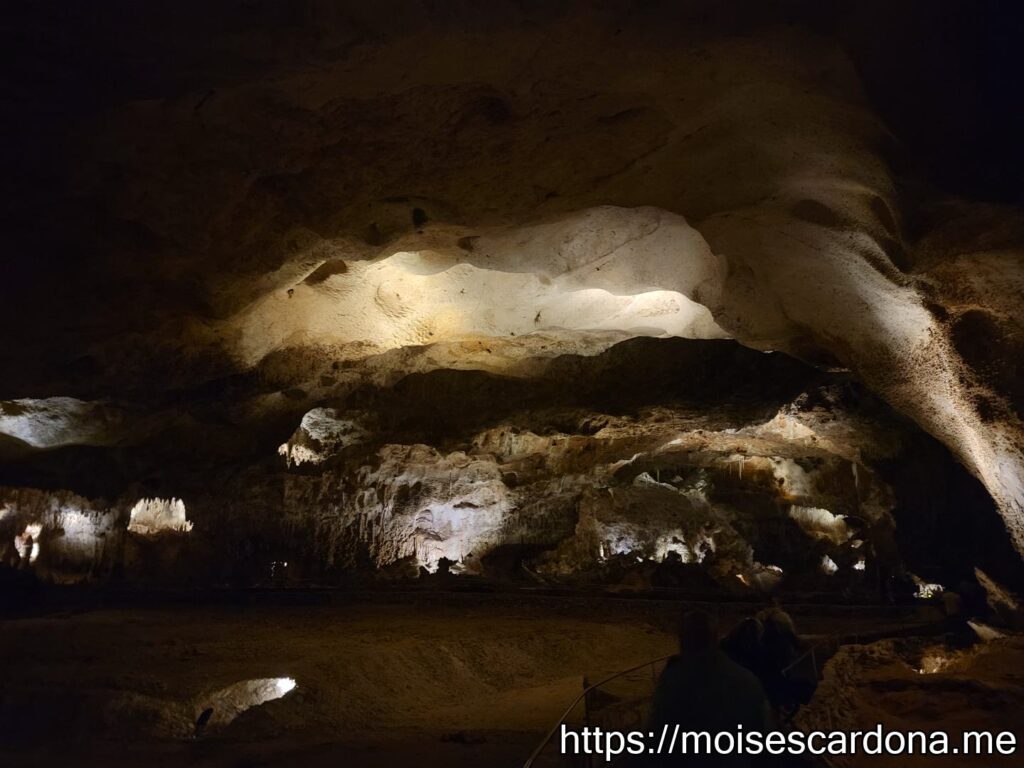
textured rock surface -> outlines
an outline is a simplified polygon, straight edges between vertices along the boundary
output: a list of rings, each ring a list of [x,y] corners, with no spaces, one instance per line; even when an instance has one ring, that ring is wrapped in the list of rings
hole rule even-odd
[[[933,724],[941,721],[950,749],[962,749],[965,733],[982,730],[1013,732],[1014,724],[1003,713],[1013,712],[1024,700],[1024,688],[1017,670],[1024,650],[1019,636],[965,648],[937,641],[914,640],[881,642],[843,647],[826,665],[823,680],[810,704],[798,713],[794,725],[805,731],[857,730],[868,731],[880,725],[887,731],[936,733]],[[917,748],[917,756],[873,756],[872,762],[881,765],[924,765],[935,760],[934,755],[922,756]],[[966,754],[956,760],[964,766],[992,765],[992,756]],[[860,766],[864,762],[851,755],[837,755],[834,761],[837,766]],[[1014,757],[1005,757],[1006,764],[1011,764]]]
[[[37,173],[56,201],[36,209],[29,189],[13,238],[24,251],[47,253],[3,283],[2,322],[23,330],[4,345],[0,440],[9,485],[73,489],[93,498],[182,497],[209,552],[226,546],[244,574],[286,561],[311,575],[330,569],[454,560],[480,571],[483,554],[515,542],[541,572],[566,571],[614,556],[702,558],[723,579],[775,563],[766,532],[743,529],[752,508],[703,495],[704,478],[771,507],[772,525],[810,528],[803,567],[825,556],[824,514],[790,512],[804,507],[879,521],[902,503],[880,465],[909,456],[849,406],[783,407],[818,385],[777,390],[706,407],[714,384],[738,376],[790,375],[749,365],[730,368],[717,351],[702,362],[668,342],[622,361],[634,371],[602,367],[617,343],[638,337],[734,340],[754,350],[778,350],[826,368],[843,369],[945,446],[986,488],[1017,551],[1024,551],[1024,434],[1020,422],[1024,226],[1019,209],[945,198],[901,172],[903,155],[864,88],[867,48],[844,32],[845,11],[735,14],[703,4],[488,4],[487,8],[408,4],[294,4],[291,11],[215,11],[189,6],[173,21],[99,15],[90,30],[132,74],[131,79],[82,96],[64,120],[72,135]],[[658,382],[659,356],[679,354],[706,379],[689,400]],[[33,18],[46,50],[75,19],[68,13]],[[48,116],[45,99],[25,92],[27,108]],[[841,571],[853,555],[831,552]],[[67,56],[96,56],[85,44]]]
[[[71,582],[107,576],[121,560],[124,534],[124,526],[117,511],[68,492],[49,493],[33,489],[18,489],[2,488],[0,492],[0,550],[5,565],[24,570],[31,570],[49,580],[60,582]]]
[[[874,595],[883,572],[914,588],[895,548],[899,532],[912,570],[941,583],[969,577],[977,562],[1012,580],[1009,541],[961,517],[924,525],[916,509],[942,509],[947,489],[905,482],[901,467],[920,450],[922,437],[914,426],[868,395],[846,375],[820,373],[781,354],[757,353],[729,341],[633,339],[597,355],[535,361],[532,375],[516,378],[475,371],[434,370],[406,376],[391,384],[363,388],[293,418],[298,428],[276,453],[270,440],[247,452],[193,456],[179,447],[157,477],[140,485],[131,465],[119,471],[135,496],[89,503],[107,522],[115,549],[97,551],[96,563],[76,578],[103,578],[114,569],[142,583],[338,583],[360,574],[407,578],[425,570],[549,584],[602,584],[634,589],[665,585],[701,591],[789,590]],[[43,549],[49,553],[71,509],[66,493],[12,489],[9,542],[28,525],[41,525]],[[957,475],[949,457],[924,461],[925,472]],[[960,537],[954,554],[934,548],[954,528]],[[50,569],[14,557],[14,565],[53,579]],[[53,511],[42,517],[20,500],[29,496]],[[167,486],[176,487],[186,502],[158,495]]]
[[[192,525],[187,519],[187,513],[184,503],[179,499],[142,499],[134,505],[130,511],[128,528],[130,532],[151,536],[166,531],[188,532],[192,529]]]

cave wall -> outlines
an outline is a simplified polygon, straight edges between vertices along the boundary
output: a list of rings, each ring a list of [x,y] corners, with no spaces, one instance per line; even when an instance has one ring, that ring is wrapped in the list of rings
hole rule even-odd
[[[47,581],[144,584],[165,586],[338,585],[448,573],[512,583],[629,588],[674,587],[707,593],[820,592],[875,598],[883,570],[912,592],[915,579],[954,583],[978,565],[1016,583],[1005,554],[1013,551],[988,496],[962,492],[954,504],[947,494],[965,487],[948,452],[841,373],[824,373],[779,353],[763,354],[728,341],[633,339],[594,356],[556,357],[543,373],[526,379],[447,369],[411,374],[391,384],[367,388],[296,417],[287,440],[210,468],[203,457],[180,453],[146,484],[136,482],[116,501],[88,500],[65,491],[7,487],[1,492],[6,564]],[[951,546],[955,531],[972,518],[987,548]],[[38,560],[16,546],[29,525],[37,526]],[[87,531],[73,523],[85,509],[97,522]],[[940,488],[926,479],[936,471],[948,478]],[[178,489],[181,499],[159,496],[169,486]],[[19,479],[8,466],[5,482]],[[892,552],[898,538],[904,555]]]
[[[716,525],[729,532],[728,578],[769,565],[798,533],[787,509],[800,507],[879,520],[895,511],[909,559],[934,566],[926,545],[909,544],[929,515],[914,507],[925,482],[899,480],[900,448],[863,458],[857,446],[880,439],[854,406],[816,394],[831,387],[777,362],[736,364],[728,338],[750,350],[775,351],[854,379],[945,447],[907,471],[918,478],[954,457],[984,488],[942,515],[944,537],[979,519],[978,538],[1024,546],[1024,464],[1019,361],[1024,223],[1015,200],[995,202],[918,163],[905,111],[893,112],[892,91],[918,71],[885,45],[908,19],[876,4],[582,3],[304,3],[213,8],[200,3],[144,11],[115,4],[88,12],[46,4],[19,10],[17,115],[9,177],[11,273],[0,285],[0,322],[9,332],[0,346],[0,479],[19,493],[80,493],[118,522],[99,526],[114,540],[138,498],[184,498],[196,527],[166,540],[194,542],[195,562],[149,569],[210,580],[244,578],[285,560],[305,578],[347,568],[427,564],[517,544],[536,574],[588,569],[620,540],[645,558],[664,557],[670,543],[692,555]],[[698,420],[678,403],[711,408],[715,437],[696,437]],[[784,552],[792,570],[828,555],[818,536],[805,557]],[[967,105],[941,98],[955,125],[974,126]],[[767,491],[779,480],[808,483],[807,492]],[[837,414],[828,427],[804,417],[819,407]],[[638,452],[644,473],[610,468]],[[702,496],[691,473],[701,474],[720,496]],[[988,498],[999,512],[1003,529],[989,527]],[[707,404],[714,386],[735,402]]]

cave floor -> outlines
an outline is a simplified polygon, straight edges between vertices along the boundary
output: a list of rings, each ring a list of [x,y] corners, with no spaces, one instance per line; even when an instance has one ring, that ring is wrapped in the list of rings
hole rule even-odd
[[[402,761],[420,766],[519,766],[544,732],[580,690],[584,674],[591,678],[673,652],[677,601],[522,595],[410,594],[379,600],[355,599],[324,605],[161,605],[61,611],[9,619],[0,624],[4,714],[12,731],[6,738],[6,765],[195,765],[200,766],[313,765],[393,766]],[[790,607],[801,633],[844,634],[901,628],[936,620],[936,609],[810,605]],[[252,708],[229,724],[196,740],[189,738],[198,697],[244,679],[294,677],[298,686],[282,698]],[[718,610],[724,624],[746,615],[757,606],[729,603]]]

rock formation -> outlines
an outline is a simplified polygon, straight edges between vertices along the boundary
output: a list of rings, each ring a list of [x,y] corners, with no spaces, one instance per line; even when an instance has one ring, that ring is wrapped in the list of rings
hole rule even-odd
[[[92,23],[132,78],[101,93],[86,92],[64,122],[73,129],[51,161],[32,170],[13,238],[27,261],[3,288],[4,345],[0,413],[5,546],[12,566],[21,565],[26,526],[39,525],[40,565],[53,556],[94,577],[125,567],[169,580],[339,579],[355,573],[452,569],[533,579],[706,580],[732,590],[790,578],[794,584],[870,576],[894,536],[911,568],[940,570],[926,552],[954,530],[967,531],[962,560],[926,578],[956,578],[980,564],[1010,578],[1024,549],[1024,437],[1020,411],[1024,226],[1019,209],[947,196],[914,172],[864,84],[871,51],[844,26],[862,10],[755,12],[741,23],[713,4],[622,3],[554,4],[296,3],[290,13],[253,8],[245,21],[188,3],[167,25],[103,14]],[[971,508],[953,508],[918,482],[923,451]],[[169,522],[175,565],[143,565],[157,521]],[[185,508],[135,523],[131,508],[140,498],[181,499]],[[72,18],[35,18],[46,51]],[[49,116],[44,96],[27,95],[34,120]],[[41,185],[59,202],[32,208]],[[96,54],[85,45],[66,54],[85,60]],[[947,523],[921,524],[936,509]]]

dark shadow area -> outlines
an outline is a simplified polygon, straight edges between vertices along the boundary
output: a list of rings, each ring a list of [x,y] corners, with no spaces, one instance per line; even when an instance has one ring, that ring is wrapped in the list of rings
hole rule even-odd
[[[906,450],[899,461],[881,463],[878,470],[895,492],[897,504],[893,512],[897,525],[897,538],[900,549],[910,568],[927,580],[933,580],[953,588],[962,581],[973,581],[973,568],[979,567],[995,579],[1018,589],[1024,588],[1024,564],[1014,549],[1004,524],[984,487],[935,439],[919,431],[911,436]]]

